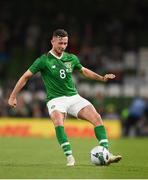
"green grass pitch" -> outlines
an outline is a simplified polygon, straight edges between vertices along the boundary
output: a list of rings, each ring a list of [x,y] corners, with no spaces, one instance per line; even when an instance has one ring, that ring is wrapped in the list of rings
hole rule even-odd
[[[112,152],[116,153],[120,153],[123,157],[122,161],[118,163],[107,166],[96,166],[92,165],[90,161],[90,157],[89,153],[92,148],[97,145],[96,139],[90,139],[86,138],[82,139],[74,138],[70,139],[73,148],[73,152],[76,160],[76,166],[72,167],[66,167],[66,160],[55,138],[50,139],[46,138],[12,138],[0,137],[0,179],[10,178],[19,179],[31,179],[35,178],[42,179],[58,179],[62,178],[69,179],[91,179],[112,178],[116,179],[123,178],[132,178],[137,179],[148,178],[148,138],[135,139],[135,138],[128,139],[110,140],[110,148]]]

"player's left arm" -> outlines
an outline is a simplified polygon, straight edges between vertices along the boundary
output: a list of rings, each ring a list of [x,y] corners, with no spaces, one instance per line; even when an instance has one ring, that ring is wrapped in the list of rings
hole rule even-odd
[[[114,79],[116,76],[113,74],[106,74],[103,76],[96,73],[87,68],[83,67],[82,67],[80,71],[83,75],[85,77],[93,80],[106,82],[106,81],[110,79]]]

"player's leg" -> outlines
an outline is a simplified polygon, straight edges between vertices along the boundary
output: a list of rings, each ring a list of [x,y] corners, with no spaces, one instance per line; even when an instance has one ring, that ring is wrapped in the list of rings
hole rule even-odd
[[[106,131],[102,121],[101,116],[100,116],[92,105],[89,105],[81,109],[78,113],[78,117],[80,118],[88,121],[94,125],[94,131],[97,139],[100,145],[103,146],[108,149],[108,141]],[[112,163],[120,161],[122,157],[119,155],[114,155],[110,153],[110,159],[109,163]]]
[[[90,122],[95,126],[94,129],[95,134],[100,144],[101,145],[107,148],[108,148],[108,140],[106,134],[106,133],[102,120],[100,116],[96,111],[92,104],[90,102],[79,95],[76,95],[69,98],[69,101],[71,101],[70,107],[68,109],[68,113],[76,117],[78,117],[82,119],[86,120]]]
[[[92,105],[89,105],[81,109],[78,113],[78,118],[83,119],[88,121],[94,125],[94,129],[95,135],[100,145],[101,145],[108,149],[108,140],[105,128],[103,124],[103,122],[100,115],[98,114],[96,110]]]
[[[98,140],[99,144],[107,148],[108,148],[108,141],[105,128],[103,124],[103,122],[100,115],[98,114],[96,110],[90,102],[82,97],[78,95],[76,95],[71,98],[72,100],[72,102],[70,108],[68,109],[68,113],[74,116],[88,121],[94,125],[94,130],[96,137]],[[121,158],[121,156],[115,156],[111,154],[110,155],[110,162],[116,162],[120,160]]]
[[[67,158],[67,165],[70,166],[74,165],[75,163],[75,161],[72,155],[72,151],[71,146],[69,142],[66,134],[64,128],[64,120],[66,117],[67,110],[66,101],[65,97],[58,97],[60,98],[56,98],[48,102],[47,105],[50,116],[55,127],[55,131],[57,139]]]
[[[52,120],[55,127],[56,136],[60,145],[63,150],[65,155],[66,155],[67,159],[67,166],[73,166],[75,164],[75,160],[72,154],[72,151],[71,146],[69,142],[66,134],[64,128],[64,124],[65,114],[60,112],[57,110],[56,110],[52,112],[50,117],[51,117]]]

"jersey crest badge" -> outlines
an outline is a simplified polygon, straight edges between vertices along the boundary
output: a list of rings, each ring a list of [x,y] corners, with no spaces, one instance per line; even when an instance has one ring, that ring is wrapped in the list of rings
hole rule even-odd
[[[72,72],[72,66],[71,62],[65,62],[64,64],[67,69],[65,70],[68,72]]]

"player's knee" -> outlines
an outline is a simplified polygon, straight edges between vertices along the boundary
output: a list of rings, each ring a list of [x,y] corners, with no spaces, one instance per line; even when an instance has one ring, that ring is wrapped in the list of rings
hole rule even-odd
[[[64,119],[64,115],[61,113],[57,111],[55,111],[51,114],[51,118],[55,126],[63,126],[64,125],[63,121]]]
[[[52,119],[52,121],[55,127],[60,126],[64,126],[64,124],[63,119],[54,119],[56,118]]]
[[[64,118],[64,114],[63,114],[60,112],[56,110],[51,113],[51,118],[54,119],[63,119]]]

